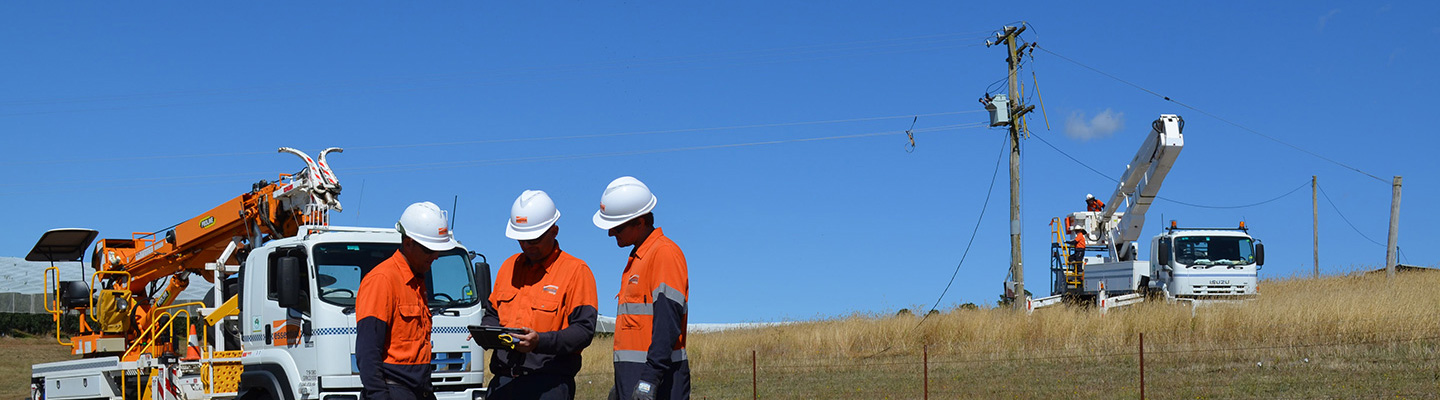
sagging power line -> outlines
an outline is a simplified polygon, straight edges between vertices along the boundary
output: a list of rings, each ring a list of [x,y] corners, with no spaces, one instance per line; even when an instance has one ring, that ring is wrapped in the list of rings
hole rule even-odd
[[[1308,178],[1299,186],[1280,195],[1256,202],[1238,205],[1210,205],[1193,203],[1172,199],[1157,195],[1156,198],[1174,203],[1198,208],[1219,209],[1234,209],[1254,207],[1276,201],[1291,195],[1310,184]],[[1112,182],[1119,183],[1118,179],[1105,174],[1071,155],[1051,143],[1042,136],[1032,131],[1029,135],[1038,139],[1047,146],[1079,165]]]
[[[1317,184],[1317,188],[1321,194],[1345,223],[1360,236],[1370,242],[1380,246],[1384,246],[1386,245],[1373,239],[1366,235],[1357,228],[1332,200],[1322,186]]]

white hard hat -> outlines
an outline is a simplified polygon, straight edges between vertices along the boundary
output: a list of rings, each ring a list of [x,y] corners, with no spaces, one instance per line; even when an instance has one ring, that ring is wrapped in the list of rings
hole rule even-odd
[[[1074,225],[1076,226],[1072,226],[1071,230],[1075,230],[1082,231],[1086,230],[1081,226],[1079,225]]]
[[[1094,199],[1094,198],[1093,194],[1087,194],[1086,197],[1087,200]]]
[[[453,249],[458,245],[449,229],[446,212],[431,202],[420,202],[408,206],[396,224],[396,229],[404,235],[409,237],[432,251],[445,251]]]
[[[544,191],[536,190],[525,190],[513,203],[511,211],[511,218],[507,221],[506,237],[517,240],[531,240],[540,237],[556,222],[561,215],[553,201]]]
[[[594,214],[593,221],[596,226],[602,229],[610,229],[620,225],[636,217],[643,215],[652,211],[657,202],[657,198],[653,195],[646,185],[634,177],[626,176],[613,180],[607,187],[602,195],[600,209]]]

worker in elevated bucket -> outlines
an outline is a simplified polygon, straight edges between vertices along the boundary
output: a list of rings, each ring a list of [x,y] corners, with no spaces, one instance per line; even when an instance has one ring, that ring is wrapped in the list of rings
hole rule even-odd
[[[1088,194],[1087,193],[1085,203],[1086,201],[1087,211],[1096,212],[1103,211],[1105,204],[1101,201],[1093,196],[1093,194]]]
[[[648,187],[636,178],[626,176],[613,180],[602,193],[600,208],[594,215],[593,222],[615,239],[618,247],[633,247],[624,270],[619,294],[613,357],[616,384],[610,395],[610,399],[688,399],[690,395],[690,371],[686,349],[686,336],[688,316],[688,276],[686,259],[680,248],[656,227],[652,211],[658,201]]]
[[[594,275],[585,262],[561,250],[557,240],[560,213],[552,199],[542,190],[526,190],[513,202],[505,236],[518,241],[521,251],[507,259],[500,268],[482,321],[482,325],[524,328],[524,334],[512,334],[514,349],[497,349],[491,354],[490,369],[495,375],[489,383],[487,399],[574,399],[576,390],[575,377],[581,367],[581,351],[591,344],[597,326],[598,305]]]
[[[446,213],[433,203],[423,202],[409,205],[395,226],[402,236],[400,248],[389,258],[374,267],[364,275],[357,294],[356,313],[357,324],[356,357],[365,399],[376,400],[434,399],[431,377],[432,366],[431,315],[426,299],[426,283],[424,277],[441,253],[454,249],[458,245],[449,230]]]

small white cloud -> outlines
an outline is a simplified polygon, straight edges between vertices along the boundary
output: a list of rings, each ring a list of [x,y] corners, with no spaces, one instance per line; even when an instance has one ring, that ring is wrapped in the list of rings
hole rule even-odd
[[[1329,20],[1338,14],[1341,11],[1338,9],[1332,9],[1326,14],[1319,17],[1318,22],[1318,31],[1323,32]]]
[[[1091,118],[1087,119],[1085,113],[1078,111],[1072,111],[1066,120],[1064,132],[1067,136],[1073,139],[1084,140],[1107,137],[1124,128],[1124,112],[1116,112],[1108,108]]]

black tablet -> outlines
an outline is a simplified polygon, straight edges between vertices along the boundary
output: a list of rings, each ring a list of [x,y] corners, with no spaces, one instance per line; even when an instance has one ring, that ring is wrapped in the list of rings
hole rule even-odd
[[[469,325],[468,328],[475,342],[485,349],[511,349],[512,347],[509,343],[499,337],[501,334],[520,334],[525,332],[523,329],[517,328]]]

